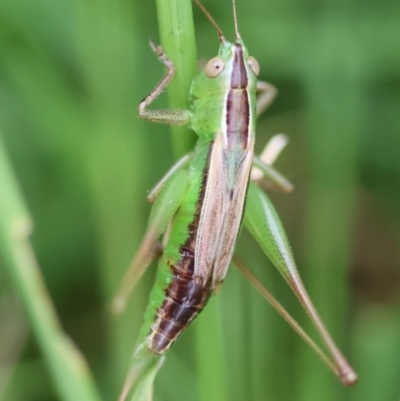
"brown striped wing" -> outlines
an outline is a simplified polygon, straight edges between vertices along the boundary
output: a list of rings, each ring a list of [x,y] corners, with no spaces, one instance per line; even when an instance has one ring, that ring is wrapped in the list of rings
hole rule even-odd
[[[200,278],[204,285],[212,276],[213,288],[217,287],[224,278],[233,253],[242,218],[243,210],[253,155],[252,147],[245,150],[233,152],[223,149],[218,138],[213,147],[210,157],[209,169],[198,229],[195,253],[195,276]]]

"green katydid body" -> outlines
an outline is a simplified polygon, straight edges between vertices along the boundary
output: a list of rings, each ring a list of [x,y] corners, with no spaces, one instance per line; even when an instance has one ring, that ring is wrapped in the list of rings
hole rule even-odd
[[[148,107],[168,84],[174,75],[174,66],[159,47],[151,46],[169,71],[156,87],[139,105],[139,116],[151,121],[172,124],[189,124],[199,137],[196,147],[189,164],[178,162],[149,198],[154,201],[148,230],[132,267],[140,271],[134,281],[142,274],[159,235],[165,233],[165,243],[159,263],[155,284],[152,289],[143,324],[129,374],[119,400],[124,400],[134,382],[138,382],[135,394],[147,393],[159,366],[160,359],[184,330],[202,310],[210,297],[218,291],[223,281],[232,258],[237,238],[244,215],[246,194],[249,193],[244,223],[281,273],[305,308],[320,334],[334,361],[333,365],[276,301],[273,305],[306,342],[317,352],[346,385],[354,384],[358,378],[330,337],[306,292],[300,278],[285,234],[276,212],[264,192],[249,182],[253,161],[256,116],[271,103],[276,92],[270,84],[256,81],[259,70],[258,62],[248,54],[236,26],[236,39],[234,43],[227,42],[219,29],[199,1],[195,0],[204,11],[219,33],[221,43],[218,56],[208,62],[204,70],[193,80],[190,94],[191,110],[149,110]],[[274,158],[264,162],[256,157],[255,164],[271,180],[284,191],[291,191],[291,184],[268,165]],[[130,289],[129,285],[120,291],[122,302]],[[251,282],[250,274],[245,273]],[[121,300],[117,298],[117,306]]]
[[[191,88],[192,110],[191,127],[200,136],[188,171],[190,183],[185,198],[173,220],[171,231],[159,264],[156,282],[151,293],[139,342],[152,353],[162,355],[203,308],[211,294],[215,293],[223,281],[232,256],[243,213],[245,198],[253,157],[256,105],[256,77],[249,61],[249,55],[241,40],[237,40],[234,44],[223,42],[220,47],[219,56],[214,62],[220,70],[216,76],[209,77],[206,71],[202,71],[194,80]]]

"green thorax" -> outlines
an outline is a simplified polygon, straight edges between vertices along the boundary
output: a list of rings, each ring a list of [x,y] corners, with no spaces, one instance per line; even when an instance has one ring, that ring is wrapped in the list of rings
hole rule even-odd
[[[192,118],[191,125],[193,130],[202,138],[208,141],[213,140],[217,134],[221,132],[225,126],[228,94],[231,89],[231,80],[234,63],[234,48],[237,43],[243,47],[243,56],[248,82],[245,89],[248,94],[251,124],[249,129],[254,130],[256,103],[256,91],[257,79],[249,64],[249,54],[241,39],[234,43],[225,42],[220,45],[218,56],[223,62],[224,66],[220,74],[214,77],[207,76],[205,67],[195,78],[192,83],[190,94],[190,99],[192,103]]]

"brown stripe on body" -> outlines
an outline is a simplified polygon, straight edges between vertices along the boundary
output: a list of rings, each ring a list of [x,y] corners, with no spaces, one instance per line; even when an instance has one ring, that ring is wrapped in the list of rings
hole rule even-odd
[[[243,55],[243,50],[241,44],[235,44],[234,47],[235,51],[233,64],[231,78],[231,83],[230,87],[233,89],[246,89],[248,81],[246,69],[244,64]]]
[[[226,105],[226,131],[228,147],[229,150],[243,150],[247,149],[248,143],[249,126],[250,118],[248,93],[247,92],[247,86],[248,82],[247,73],[244,63],[242,46],[239,44],[235,44],[234,47],[235,54],[232,69],[230,86],[231,88],[228,93]]]
[[[205,184],[207,181],[207,174],[210,155],[212,151],[213,143],[211,144],[207,158],[207,162],[203,172],[202,183],[193,220],[188,229],[189,236],[180,249],[181,258],[176,265],[169,264],[173,274],[173,278],[171,283],[165,290],[166,297],[162,305],[156,312],[156,318],[147,337],[147,344],[150,351],[157,354],[162,354],[167,351],[175,340],[203,309],[212,292],[211,281],[204,286],[194,278],[194,259],[198,226],[205,192]]]
[[[246,90],[230,90],[228,94],[227,101],[226,117],[227,135],[228,149],[233,150],[238,149],[243,150],[247,149],[248,142],[249,126],[250,117],[249,110],[249,102]]]

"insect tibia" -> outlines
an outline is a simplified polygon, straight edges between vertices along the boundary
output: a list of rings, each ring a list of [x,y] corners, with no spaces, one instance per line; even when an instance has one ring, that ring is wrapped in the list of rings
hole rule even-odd
[[[172,61],[168,59],[168,58],[164,52],[162,46],[160,45],[156,45],[150,37],[149,43],[151,48],[156,55],[162,63],[172,70],[175,70],[175,67]]]
[[[357,375],[351,367],[350,368],[346,368],[345,370],[340,373],[342,373],[341,377],[342,383],[346,386],[351,386],[357,383],[358,379],[358,377]]]
[[[271,305],[283,318],[304,341],[320,358],[328,367],[342,382],[344,384],[348,386],[354,384],[357,379],[357,377],[351,367],[347,364],[348,369],[346,376],[342,367],[338,363],[333,363],[330,359],[299,325],[296,321],[276,299],[264,286],[258,279],[247,267],[236,254],[233,259],[234,263],[246,278],[254,287]]]

